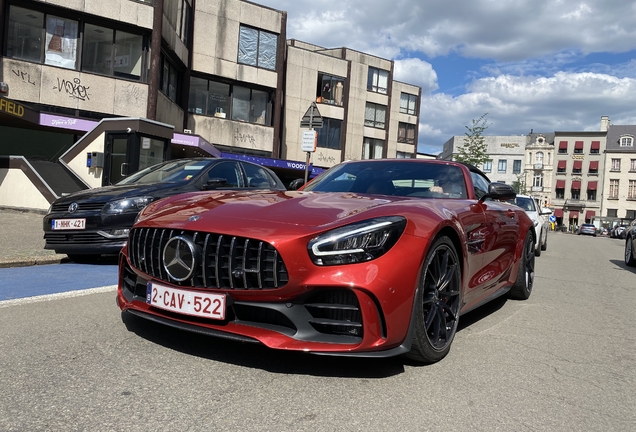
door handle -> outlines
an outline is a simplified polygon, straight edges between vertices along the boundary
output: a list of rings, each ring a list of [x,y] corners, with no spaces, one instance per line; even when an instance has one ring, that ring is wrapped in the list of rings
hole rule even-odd
[[[120,175],[123,177],[127,176],[127,173],[128,163],[122,163],[120,167]]]

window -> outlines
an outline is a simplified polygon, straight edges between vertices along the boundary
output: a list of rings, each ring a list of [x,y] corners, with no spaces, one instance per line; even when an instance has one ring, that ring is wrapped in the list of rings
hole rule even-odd
[[[178,73],[176,69],[168,59],[162,53],[161,58],[161,71],[160,88],[161,92],[165,94],[169,99],[176,103],[177,101],[177,93]]]
[[[590,201],[596,201],[596,190],[587,190],[587,200]]]
[[[541,173],[535,173],[533,177],[533,187],[543,187],[543,174]]]
[[[484,161],[482,171],[485,173],[490,173],[492,170],[492,160]]]
[[[607,217],[617,217],[618,211],[617,209],[607,209]]]
[[[567,154],[568,150],[568,142],[566,141],[560,141],[559,146],[558,153],[561,154]]]
[[[141,76],[144,51],[143,46],[143,36],[90,24],[86,24],[84,28],[82,63],[82,71],[136,80],[140,80]]]
[[[191,4],[193,0],[164,0],[163,10],[164,16],[173,27],[177,35],[186,46],[188,46],[188,35],[190,27],[192,8]]]
[[[629,146],[633,146],[633,137],[629,136],[622,136],[620,139],[620,146],[623,147]]]
[[[592,175],[594,176],[598,175],[598,161],[590,161],[589,167],[588,170],[588,175]]]
[[[556,198],[559,199],[564,199],[564,195],[565,189],[563,188],[556,188],[555,190]]]
[[[396,154],[396,158],[401,159],[408,159],[413,158],[413,154],[412,153],[397,151]]]
[[[610,181],[609,194],[608,199],[618,199],[619,180],[617,179],[613,179],[611,180]]]
[[[342,120],[323,117],[323,127],[318,129],[317,147],[336,149],[341,150],[341,136]]]
[[[573,163],[572,175],[573,174],[581,174],[582,170],[582,165],[583,161],[581,160],[575,160]]]
[[[630,159],[630,166],[629,171],[631,172],[635,172],[636,170],[636,159]]]
[[[572,189],[571,192],[571,199],[574,200],[579,200],[580,198],[580,190],[578,189]]]
[[[188,111],[195,114],[211,116],[264,125],[271,126],[271,113],[272,109],[271,92],[252,88],[204,79],[192,76],[190,84],[190,90],[188,106]]]
[[[368,67],[368,75],[367,90],[383,94],[388,94],[388,84],[389,72],[385,70],[380,69],[373,67]]]
[[[480,199],[488,193],[488,188],[489,182],[481,175],[475,172],[471,171],[470,173],[474,189],[475,198]]]
[[[317,97],[317,102],[330,104],[338,106],[343,106],[344,87],[345,79],[340,77],[320,73],[318,74]]]
[[[244,187],[244,186],[238,162],[230,161],[226,161],[217,164],[211,168],[208,172],[208,179],[218,178],[222,178],[227,180],[227,184],[223,186],[232,187]]]
[[[614,157],[611,161],[611,167],[610,171],[614,171],[619,172],[621,168],[621,159],[615,158]]]
[[[574,153],[577,154],[582,154],[584,149],[584,142],[582,141],[575,141]]]
[[[416,125],[407,123],[399,122],[398,127],[398,136],[397,141],[401,143],[405,143],[414,144],[415,142],[415,129]]]
[[[383,140],[368,138],[364,137],[362,159],[381,159],[383,155],[384,142]]]
[[[412,115],[416,115],[416,109],[418,97],[417,96],[405,93],[401,93],[400,106],[400,112]]]
[[[499,160],[498,163],[498,173],[505,173],[507,169],[507,160]]]
[[[543,160],[544,156],[543,152],[540,152],[540,151],[536,153],[535,162],[537,164],[543,165]]]
[[[636,180],[629,180],[628,191],[628,199],[636,199]]]
[[[365,110],[365,126],[383,129],[385,128],[386,106],[380,105],[373,103],[367,102]]]
[[[590,150],[590,154],[599,154],[600,152],[600,141],[592,141],[591,143]]]
[[[561,160],[557,162],[557,173],[565,173],[566,171],[567,165],[567,161],[563,160]]]
[[[238,63],[259,67],[272,70],[275,70],[276,66],[277,40],[278,36],[275,34],[241,25],[239,31],[239,42]]]
[[[522,161],[520,160],[514,160],[513,163],[513,174],[520,174],[521,172],[521,165]]]
[[[626,219],[636,219],[636,210],[626,210]]]

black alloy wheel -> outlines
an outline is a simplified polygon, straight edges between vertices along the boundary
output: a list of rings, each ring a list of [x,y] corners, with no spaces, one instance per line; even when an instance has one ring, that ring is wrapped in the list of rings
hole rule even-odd
[[[519,262],[519,268],[516,281],[510,291],[510,298],[521,300],[529,299],[533,287],[535,272],[535,243],[532,232],[528,232],[525,237],[523,249]]]
[[[448,354],[457,329],[461,299],[461,265],[453,243],[448,237],[441,237],[434,242],[423,265],[419,283],[415,298],[416,320],[414,324],[414,334],[411,351],[405,355],[412,360],[422,363],[429,364],[439,361]]]
[[[625,243],[625,264],[631,267],[636,267],[636,259],[634,259],[634,253],[632,240],[631,236],[627,236]]]

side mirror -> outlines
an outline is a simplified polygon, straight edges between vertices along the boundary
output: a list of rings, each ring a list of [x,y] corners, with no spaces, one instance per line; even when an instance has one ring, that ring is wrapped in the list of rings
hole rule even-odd
[[[204,184],[203,189],[203,190],[214,189],[218,187],[226,186],[227,184],[227,180],[228,179],[216,177],[218,178],[211,178]]]
[[[495,200],[505,201],[510,200],[514,200],[516,197],[516,193],[513,187],[504,183],[496,183],[490,183],[488,187],[488,193],[483,196],[479,201],[483,201],[488,198]]]
[[[289,183],[289,190],[297,190],[305,184],[305,183],[304,179],[296,179]]]

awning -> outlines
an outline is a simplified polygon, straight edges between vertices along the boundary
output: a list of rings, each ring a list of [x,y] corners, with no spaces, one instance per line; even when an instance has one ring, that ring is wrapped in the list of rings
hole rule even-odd
[[[579,180],[574,180],[576,181],[572,181],[571,185],[571,189],[574,190],[580,190],[581,188],[581,181]]]
[[[591,170],[598,170],[599,161],[590,161],[589,168]]]
[[[564,189],[565,187],[565,180],[557,180],[556,183],[556,189]]]
[[[574,149],[577,150],[583,150],[584,146],[584,145],[583,141],[575,141],[575,145]]]
[[[575,160],[573,163],[573,169],[576,170],[581,170],[582,168],[583,161],[581,160]]]
[[[592,141],[591,144],[591,150],[600,150],[600,141]]]
[[[557,168],[560,169],[566,169],[567,163],[567,161],[565,160],[559,160],[557,163]]]
[[[578,219],[579,215],[579,212],[574,210],[571,210],[569,213],[569,218],[572,219]]]
[[[559,144],[559,149],[566,149],[567,151],[568,143],[567,141],[560,141]]]
[[[587,220],[593,218],[591,217],[595,216],[595,211],[593,210],[587,210],[585,215],[585,219]]]
[[[563,209],[555,209],[553,213],[556,218],[562,218],[563,216]]]
[[[587,188],[587,190],[597,190],[597,181],[588,181]]]

